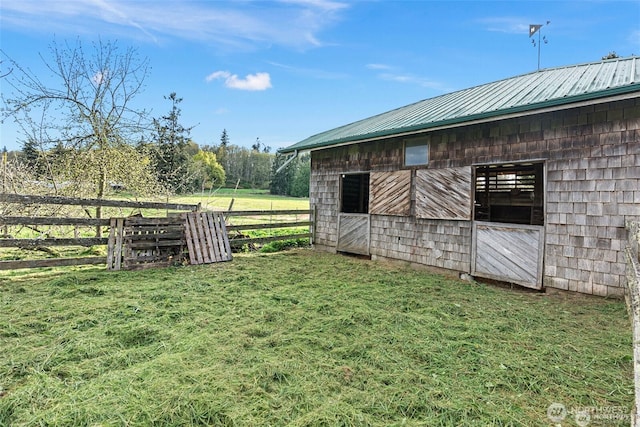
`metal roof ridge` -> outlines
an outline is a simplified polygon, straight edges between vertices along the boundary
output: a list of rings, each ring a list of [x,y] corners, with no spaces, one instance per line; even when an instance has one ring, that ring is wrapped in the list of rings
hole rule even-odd
[[[289,152],[294,149],[311,149],[330,146],[402,132],[428,129],[440,126],[448,126],[482,118],[496,117],[517,112],[524,112],[540,108],[556,107],[584,100],[605,98],[620,93],[631,93],[639,91],[639,85],[636,73],[640,56],[625,57],[537,70],[485,83],[424,99],[312,135],[278,151]]]

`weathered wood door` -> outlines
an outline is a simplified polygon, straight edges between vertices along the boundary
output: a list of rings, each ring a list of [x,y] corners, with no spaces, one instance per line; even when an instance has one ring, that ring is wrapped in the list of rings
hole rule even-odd
[[[370,239],[370,214],[364,214],[340,213],[338,216],[338,236],[337,251],[365,255],[370,255],[369,247]]]
[[[475,221],[473,225],[471,275],[515,283],[523,286],[538,289],[542,288],[544,239],[544,226],[539,226]]]

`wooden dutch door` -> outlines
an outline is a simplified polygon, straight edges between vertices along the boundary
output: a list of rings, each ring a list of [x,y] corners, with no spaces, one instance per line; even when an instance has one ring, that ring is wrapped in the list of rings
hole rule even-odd
[[[475,196],[474,217],[472,232],[472,248],[471,275],[514,283],[539,290],[542,286],[545,231],[544,226],[544,163],[532,163],[479,166],[475,168],[474,192]]]
[[[370,237],[369,192],[369,186],[370,173],[354,173],[352,174],[342,174],[340,182],[340,207],[338,217],[338,234],[337,251],[365,255],[369,255]]]
[[[338,251],[367,255],[370,255],[370,215],[410,216],[411,200],[411,170],[401,170],[342,175],[341,188],[341,211],[338,218]],[[383,242],[385,236],[377,236]]]

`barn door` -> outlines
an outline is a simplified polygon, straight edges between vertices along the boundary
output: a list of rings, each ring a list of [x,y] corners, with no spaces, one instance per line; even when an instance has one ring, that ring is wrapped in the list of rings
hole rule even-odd
[[[472,247],[471,274],[478,276],[514,283],[539,290],[542,286],[545,232],[544,223],[544,164],[531,163],[479,166],[475,168],[475,188],[474,221],[472,229]]]
[[[338,232],[337,251],[365,255],[369,255],[370,234],[369,203],[370,173],[346,173],[341,175],[340,184],[340,205],[338,217]]]
[[[473,229],[472,268],[471,275],[515,283],[523,286],[538,289],[542,288],[542,267],[544,236],[544,227],[538,226],[474,222]]]
[[[370,245],[370,221],[369,214],[356,214],[340,213],[338,217],[338,238],[337,251],[365,255],[370,255],[369,249]]]

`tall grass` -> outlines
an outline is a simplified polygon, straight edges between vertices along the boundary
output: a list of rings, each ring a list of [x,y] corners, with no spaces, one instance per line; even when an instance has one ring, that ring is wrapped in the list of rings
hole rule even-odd
[[[106,272],[90,267],[58,273],[23,273],[0,274],[0,425],[259,426],[525,426],[552,425],[546,413],[550,403],[561,403],[568,407],[623,407],[631,411],[633,398],[631,333],[622,301],[538,294],[468,283],[401,266],[299,249],[283,253],[238,255],[229,263],[131,272]],[[569,415],[562,425],[576,425]]]

